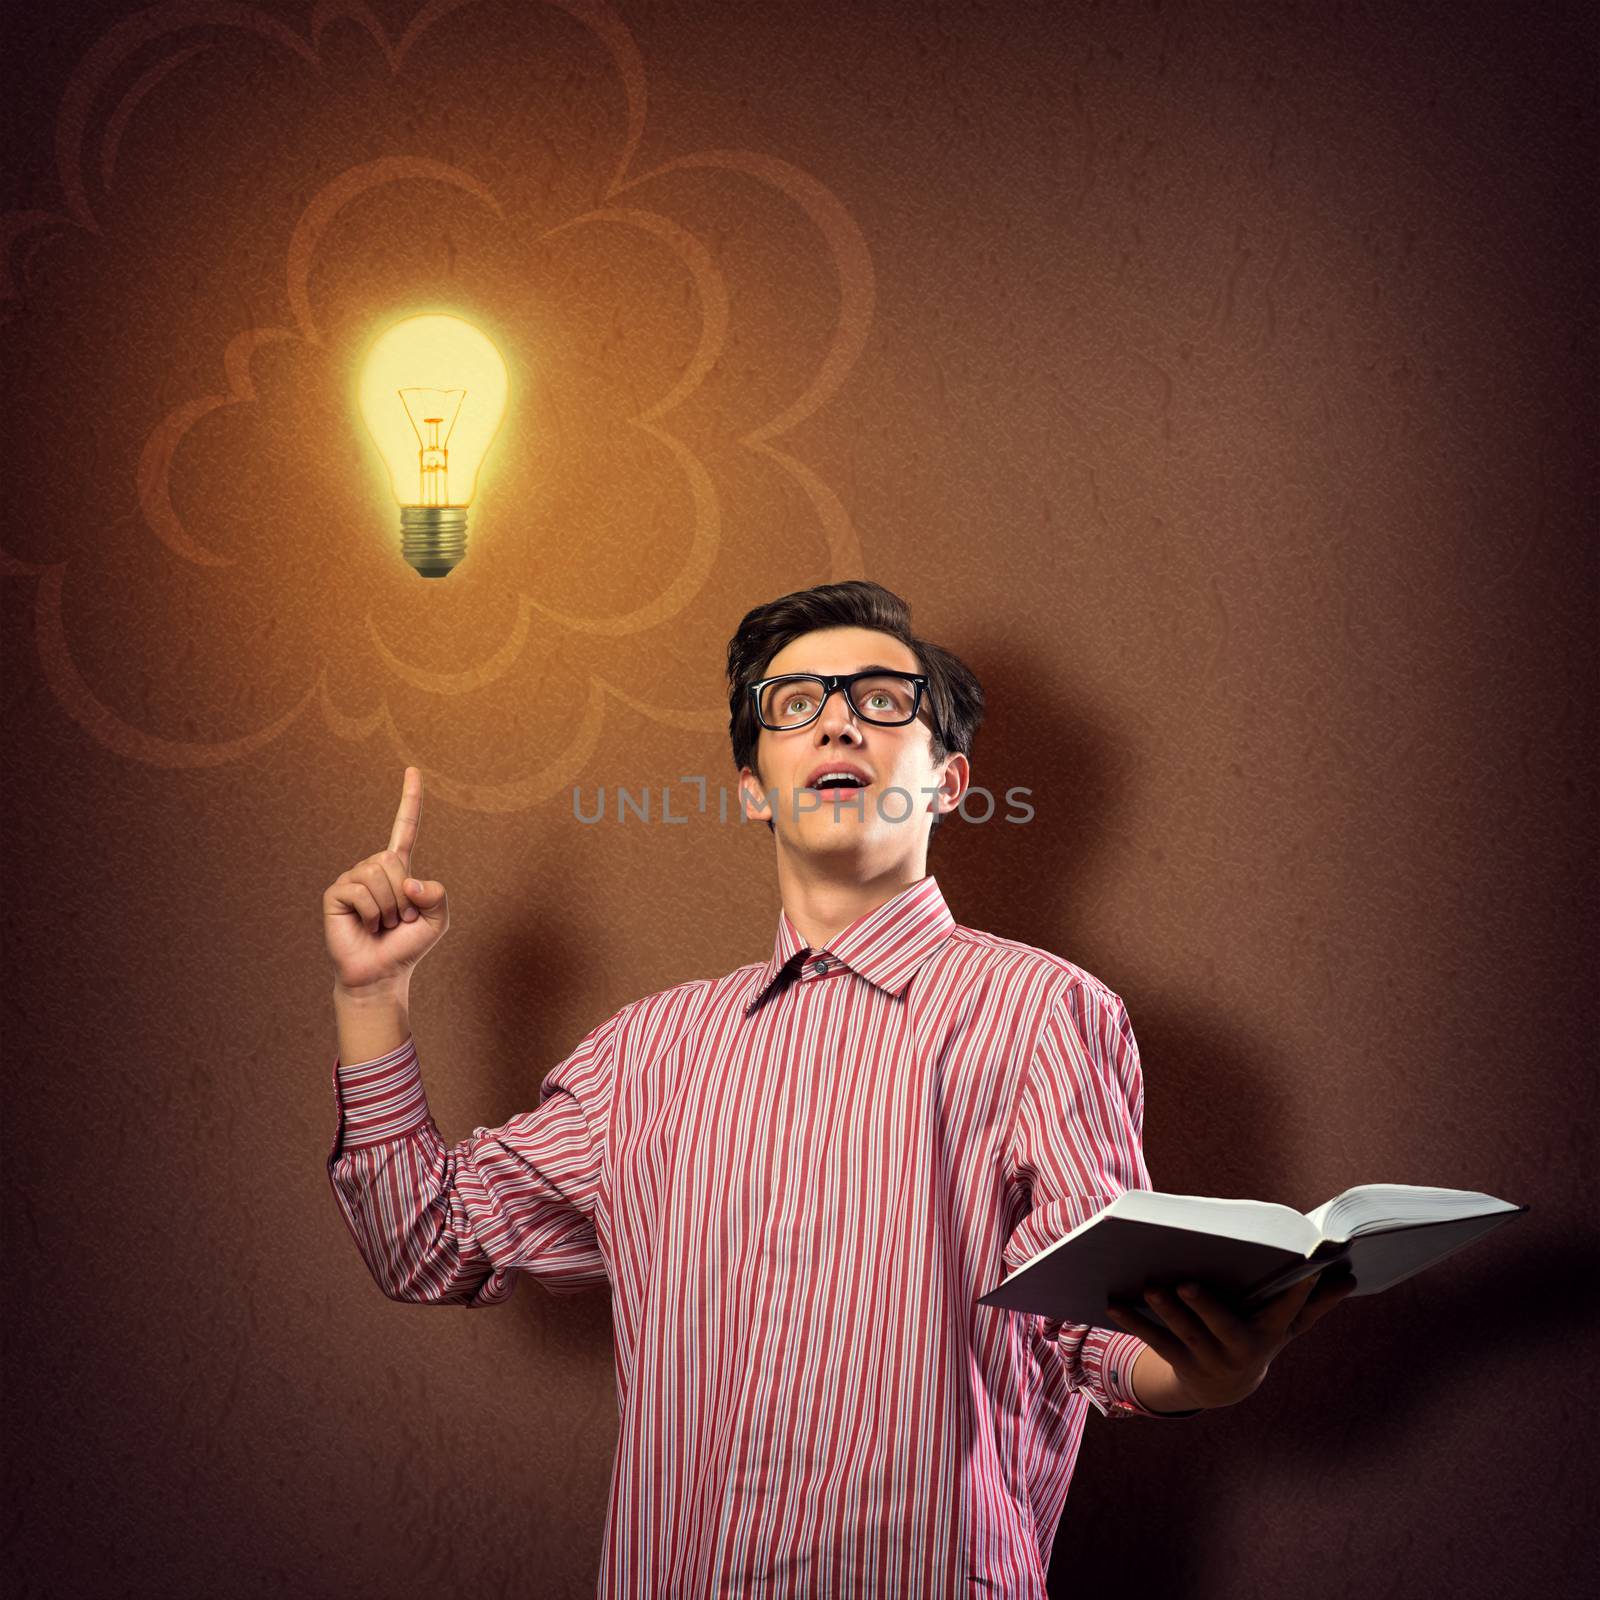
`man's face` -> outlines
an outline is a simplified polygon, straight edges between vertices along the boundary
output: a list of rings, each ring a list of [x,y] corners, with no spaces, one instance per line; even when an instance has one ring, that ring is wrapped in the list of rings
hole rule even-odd
[[[926,693],[917,719],[895,727],[873,723],[853,713],[841,688],[828,696],[820,716],[802,728],[777,730],[760,728],[756,755],[761,777],[748,766],[741,769],[740,784],[751,819],[772,820],[780,845],[806,852],[866,852],[878,859],[925,851],[934,807],[950,810],[968,786],[968,758],[954,752],[935,766],[930,755],[931,725]],[[842,626],[808,633],[785,646],[762,672],[764,679],[789,674],[846,674],[873,669],[910,673],[921,671],[914,651],[893,636],[869,629]],[[837,790],[813,787],[817,775],[837,766],[854,768],[865,781],[860,788]]]

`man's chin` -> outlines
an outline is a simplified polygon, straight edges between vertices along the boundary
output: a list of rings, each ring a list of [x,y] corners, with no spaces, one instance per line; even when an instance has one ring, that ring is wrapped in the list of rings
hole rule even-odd
[[[810,849],[851,848],[868,843],[873,835],[868,822],[848,814],[837,821],[827,816],[804,816],[789,831],[789,837],[799,848]]]
[[[800,826],[806,826],[808,822],[813,822],[821,829],[827,832],[850,830],[865,830],[869,825],[869,820],[858,806],[851,804],[837,807],[825,807],[822,811],[801,815]]]

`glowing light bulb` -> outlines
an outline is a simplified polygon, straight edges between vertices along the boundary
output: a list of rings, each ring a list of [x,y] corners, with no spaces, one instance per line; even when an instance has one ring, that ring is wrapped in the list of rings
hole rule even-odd
[[[449,314],[422,314],[403,319],[383,332],[370,348],[361,370],[357,394],[363,419],[383,458],[401,514],[402,554],[422,577],[445,577],[465,555],[467,510],[476,491],[480,465],[502,422],[508,386],[505,363],[493,343],[469,322]]]

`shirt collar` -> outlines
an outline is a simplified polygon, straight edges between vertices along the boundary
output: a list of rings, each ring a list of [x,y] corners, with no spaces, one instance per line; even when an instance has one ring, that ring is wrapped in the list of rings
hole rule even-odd
[[[956,925],[934,877],[930,873],[847,925],[825,948],[830,957],[893,997],[900,997],[917,968],[946,944]],[[763,1002],[782,974],[796,975],[812,953],[784,910],[780,909],[772,956],[759,973],[745,1011],[748,1016]]]

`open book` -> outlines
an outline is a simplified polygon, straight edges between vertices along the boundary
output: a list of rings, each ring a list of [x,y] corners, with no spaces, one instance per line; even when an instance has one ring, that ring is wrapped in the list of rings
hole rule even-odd
[[[1271,1296],[1332,1264],[1336,1277],[1350,1271],[1357,1281],[1350,1295],[1375,1294],[1437,1262],[1529,1209],[1479,1192],[1395,1184],[1369,1184],[1349,1189],[1304,1216],[1281,1204],[1134,1190],[1125,1192],[1059,1240],[1043,1249],[976,1303],[1037,1314],[1059,1321],[1116,1328],[1105,1311],[1115,1301],[1165,1327],[1155,1310],[1142,1302],[1144,1290],[1195,1280],[1239,1313],[1250,1314]]]

